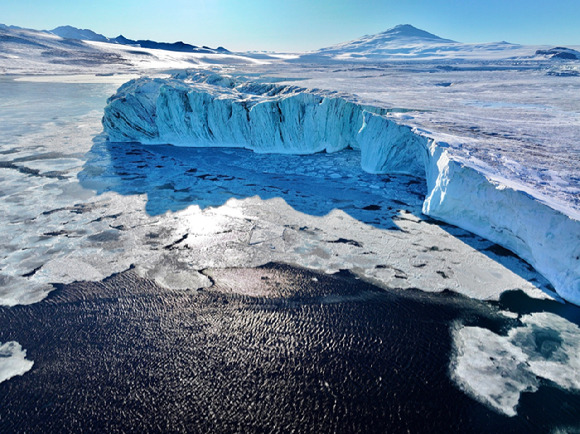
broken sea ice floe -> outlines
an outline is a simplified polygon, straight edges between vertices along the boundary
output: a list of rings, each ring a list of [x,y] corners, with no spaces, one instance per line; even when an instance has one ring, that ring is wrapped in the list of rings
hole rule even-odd
[[[26,350],[23,350],[20,344],[14,341],[10,341],[3,344],[0,343],[0,383],[5,381],[15,376],[23,375],[31,369],[34,363],[35,362],[26,359]]]
[[[455,350],[450,367],[451,378],[464,391],[475,399],[508,416],[516,416],[521,392],[536,392],[544,380],[549,380],[561,388],[572,391],[580,391],[580,327],[553,313],[541,312],[526,315],[521,318],[522,325],[511,329],[505,337],[484,328],[456,326],[452,333]]]

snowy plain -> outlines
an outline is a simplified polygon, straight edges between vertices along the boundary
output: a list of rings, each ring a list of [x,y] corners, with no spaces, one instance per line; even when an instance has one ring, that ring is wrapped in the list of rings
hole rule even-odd
[[[336,56],[332,50],[298,56],[206,55],[140,50],[98,42],[69,42],[70,51],[40,55],[36,45],[2,50],[0,68],[6,75],[0,79],[3,132],[0,148],[3,220],[0,301],[5,306],[38,302],[53,289],[52,284],[101,279],[134,266],[139,274],[173,290],[208,287],[212,284],[201,271],[209,267],[252,267],[274,261],[330,272],[346,269],[383,287],[414,288],[434,292],[450,290],[483,300],[496,300],[507,290],[521,290],[536,298],[558,297],[549,283],[553,262],[540,266],[515,247],[478,226],[437,213],[431,214],[515,250],[545,275],[492,242],[457,227],[439,223],[424,215],[428,175],[414,172],[373,174],[362,171],[360,152],[351,150],[300,156],[256,153],[240,149],[184,149],[165,145],[187,143],[161,136],[155,145],[110,143],[102,133],[101,119],[107,98],[123,83],[145,72],[154,77],[141,82],[166,84],[171,81],[169,70],[197,67],[219,80],[312,89],[314,93],[375,110],[369,118],[390,121],[443,146],[459,167],[472,169],[498,191],[512,191],[567,223],[560,233],[544,226],[542,234],[553,232],[571,285],[559,291],[574,302],[580,290],[579,232],[580,200],[580,80],[577,63],[536,59],[534,49],[520,46],[501,51],[501,44],[477,56],[482,47],[454,46],[472,54],[458,61],[449,53],[436,59],[421,56],[403,61],[374,55],[369,59]],[[530,358],[537,361],[528,370],[569,390],[579,390],[577,360],[580,332],[574,324],[553,314],[522,318],[522,327],[513,329],[507,337],[480,328],[458,325],[453,333],[457,349],[451,364],[452,376],[468,394],[508,415],[515,416],[520,391],[534,390],[538,380],[520,371]],[[524,357],[516,345],[539,330],[548,331],[566,342],[550,367],[537,362],[542,347],[524,347]],[[493,367],[473,367],[473,361],[508,351],[522,358],[510,378],[524,378],[519,385],[498,377]],[[6,358],[19,365],[21,374],[33,366],[17,343],[10,341]],[[502,217],[503,208],[494,207],[493,201],[479,208],[498,218],[498,225],[517,216]],[[489,196],[484,190],[463,199],[470,208],[478,208],[476,201]],[[64,44],[60,38],[47,35],[44,43]],[[182,86],[191,81],[191,75],[179,73]],[[147,143],[146,138],[135,136],[122,141]],[[123,96],[140,93],[137,85]],[[533,224],[534,213],[520,227]],[[528,239],[542,242],[533,231]],[[310,148],[300,154],[323,150]]]

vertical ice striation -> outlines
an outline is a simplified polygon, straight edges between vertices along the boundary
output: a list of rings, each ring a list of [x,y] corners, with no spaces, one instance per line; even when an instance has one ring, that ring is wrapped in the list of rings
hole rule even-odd
[[[104,128],[111,141],[150,144],[168,143],[179,146],[202,146],[241,147],[264,153],[309,154],[319,152],[334,152],[349,148],[360,149],[362,169],[371,173],[401,172],[424,177],[424,158],[426,138],[413,134],[410,128],[396,123],[386,118],[381,111],[350,102],[343,97],[313,93],[305,89],[291,86],[255,85],[246,82],[236,86],[230,81],[218,80],[215,74],[209,75],[196,74],[185,80],[171,79],[167,80],[143,78],[126,83],[109,99],[103,120]]]
[[[427,167],[427,177],[428,193],[423,205],[423,213],[461,227],[499,244],[509,249],[528,262],[548,279],[561,297],[580,306],[580,222],[569,217],[538,201],[526,193],[509,188],[502,184],[488,179],[482,174],[471,168],[460,164],[452,160],[445,149],[431,142]]]
[[[527,194],[490,179],[484,174],[453,159],[446,146],[409,127],[393,121],[383,109],[362,106],[334,93],[313,91],[297,87],[250,82],[212,73],[181,73],[170,79],[141,78],[125,84],[109,99],[102,122],[110,141],[189,146],[241,147],[264,153],[306,154],[320,152],[333,152],[348,148],[360,150],[362,170],[372,173],[406,173],[426,179],[428,193],[423,206],[425,214],[471,231],[511,250],[527,261],[548,279],[562,298],[580,305],[580,222],[544,204]]]
[[[357,139],[358,145],[361,151],[361,167],[366,171],[372,173],[407,173],[423,177],[425,176],[425,151],[428,139],[413,133],[410,127],[398,124],[382,116],[364,111],[363,124],[359,131]]]

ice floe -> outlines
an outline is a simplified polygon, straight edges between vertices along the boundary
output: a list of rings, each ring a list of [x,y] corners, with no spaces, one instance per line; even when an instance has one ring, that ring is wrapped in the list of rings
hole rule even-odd
[[[455,349],[450,369],[451,377],[459,387],[474,398],[509,416],[515,416],[521,392],[535,392],[541,384],[553,384],[570,391],[580,391],[580,327],[553,313],[541,312],[520,317],[521,325],[510,329],[506,336],[497,334],[485,328],[456,326],[452,332]]]
[[[23,350],[20,344],[14,341],[4,343],[0,343],[0,383],[10,379],[15,376],[19,376],[23,375],[31,369],[34,363],[34,362],[26,359],[26,350]]]

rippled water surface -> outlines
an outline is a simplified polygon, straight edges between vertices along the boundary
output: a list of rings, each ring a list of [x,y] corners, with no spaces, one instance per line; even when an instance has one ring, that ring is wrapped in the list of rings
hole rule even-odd
[[[160,288],[128,271],[97,283],[78,283],[61,287],[39,304],[0,309],[0,342],[16,336],[36,365],[28,374],[0,384],[0,432],[430,432],[543,432],[557,426],[578,426],[580,398],[552,387],[543,387],[536,394],[523,394],[516,418],[502,416],[468,397],[449,381],[448,368],[451,349],[450,325],[455,321],[485,326],[498,332],[515,321],[498,316],[493,306],[454,295],[430,295],[415,291],[383,291],[344,272],[330,276],[284,265],[271,264],[255,269],[204,270],[214,284],[210,289],[195,291],[171,291]]]

